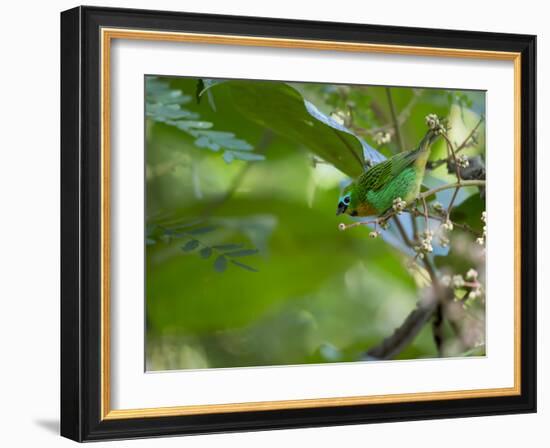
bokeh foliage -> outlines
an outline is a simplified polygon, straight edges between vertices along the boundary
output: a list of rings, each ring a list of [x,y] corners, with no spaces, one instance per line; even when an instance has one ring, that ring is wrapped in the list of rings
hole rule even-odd
[[[408,268],[409,254],[389,239],[369,239],[366,227],[339,233],[337,224],[348,218],[334,216],[341,185],[370,165],[401,150],[395,136],[382,143],[375,129],[386,132],[391,119],[386,87],[249,81],[146,77],[146,347],[147,369],[156,370],[353,361],[392,332],[415,305],[427,280]],[[432,113],[449,119],[451,139],[462,141],[484,113],[484,93],[433,89],[391,88],[391,95],[400,114],[401,139],[411,150],[426,132],[425,116]],[[463,190],[453,212],[476,227],[485,203],[476,189]],[[441,250],[435,254],[438,265],[445,272],[473,266],[468,251]],[[428,326],[399,357],[405,359],[437,356]],[[451,176],[443,165],[429,173],[429,182],[448,182]],[[485,153],[482,127],[475,144],[464,151],[470,155]],[[437,143],[430,157],[435,160],[445,157],[444,144]],[[458,232],[466,247],[472,240]],[[446,201],[450,192],[444,192],[436,199]]]

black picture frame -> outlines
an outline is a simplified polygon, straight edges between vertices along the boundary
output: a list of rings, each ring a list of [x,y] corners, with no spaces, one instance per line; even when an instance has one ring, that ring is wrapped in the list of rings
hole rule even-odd
[[[536,87],[536,36],[526,35],[291,20],[91,7],[78,7],[61,13],[61,422],[61,435],[79,441],[270,429],[306,427],[536,412]],[[102,27],[313,40],[321,40],[496,51],[521,53],[521,362],[521,395],[511,396],[312,408],[105,420],[101,420],[101,319],[101,265],[100,242],[101,231],[100,138],[100,31]]]

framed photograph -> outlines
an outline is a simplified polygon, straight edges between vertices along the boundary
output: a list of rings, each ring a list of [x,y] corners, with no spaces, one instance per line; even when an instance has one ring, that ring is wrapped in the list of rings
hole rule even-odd
[[[80,7],[61,13],[61,219],[62,225],[61,434],[76,441],[536,412],[536,355],[535,36],[87,7]]]

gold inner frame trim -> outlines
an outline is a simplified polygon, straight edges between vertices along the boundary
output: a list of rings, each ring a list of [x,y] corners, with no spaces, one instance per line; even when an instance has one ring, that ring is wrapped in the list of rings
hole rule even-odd
[[[521,284],[521,115],[521,53],[462,49],[328,41],[206,34],[150,31],[133,29],[101,28],[101,212],[101,346],[101,420],[192,415],[218,413],[294,409],[438,400],[509,396],[521,394],[521,346],[520,342]],[[514,387],[501,388],[361,396],[217,404],[127,409],[111,409],[110,328],[110,116],[110,51],[112,39],[120,39],[266,47],[373,53],[436,57],[446,57],[514,61],[514,137],[515,187],[514,208],[515,213],[514,230],[514,281]]]

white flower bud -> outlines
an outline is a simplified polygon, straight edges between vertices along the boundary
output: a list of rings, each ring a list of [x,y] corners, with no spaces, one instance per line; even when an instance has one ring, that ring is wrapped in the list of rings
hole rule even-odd
[[[462,276],[460,275],[454,275],[452,279],[452,284],[454,288],[460,288],[464,286],[464,280]]]
[[[460,167],[463,168],[467,168],[469,165],[469,161],[468,157],[464,154],[460,154],[457,158],[457,162]]]
[[[375,134],[373,138],[377,145],[382,145],[390,142],[391,140],[391,133],[387,132],[380,131]]]
[[[451,231],[455,228],[454,227],[453,223],[449,220],[447,220],[447,221],[443,223],[441,227],[444,228],[442,229],[449,232]]]

